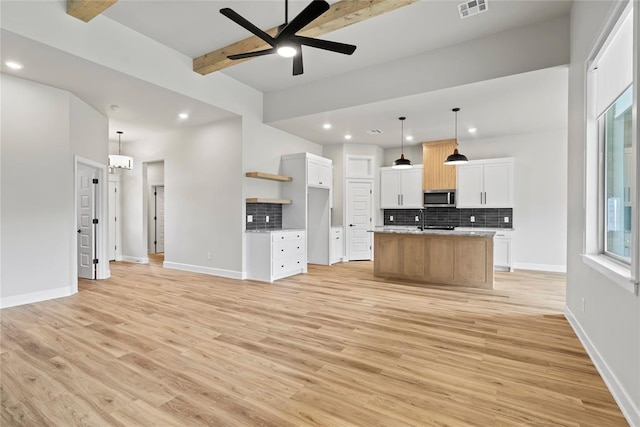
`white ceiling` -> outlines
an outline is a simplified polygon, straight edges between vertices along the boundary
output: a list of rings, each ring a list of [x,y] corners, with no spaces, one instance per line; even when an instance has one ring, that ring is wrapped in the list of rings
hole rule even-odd
[[[326,114],[295,118],[270,124],[302,137],[323,144],[342,143],[342,132],[349,131],[355,136],[351,143],[372,143],[386,148],[400,146],[398,115],[406,115],[405,134],[414,134],[416,142],[453,137],[453,107],[460,107],[460,129],[472,124],[479,129],[476,139],[566,127],[567,68],[555,68],[454,88],[335,111]],[[456,0],[429,0],[416,3],[328,34],[324,38],[358,45],[356,54],[348,56],[306,48],[304,52],[305,75],[291,76],[291,60],[272,55],[251,60],[220,71],[263,92],[282,90],[434,49],[567,14],[571,1],[489,0],[489,11],[463,20],[458,17]],[[115,130],[123,130],[128,141],[147,138],[159,132],[217,121],[234,115],[228,112],[7,32],[2,31],[2,60],[12,55],[30,65],[15,74],[72,92],[110,118],[110,139],[116,139]],[[284,1],[260,0],[195,1],[183,0],[120,0],[103,15],[192,58],[248,37],[249,33],[219,13],[221,7],[230,7],[265,30],[278,25],[284,21]],[[290,19],[308,4],[308,0],[291,0],[289,8]],[[188,121],[177,120],[177,113],[186,110],[191,116]],[[328,119],[335,126],[329,133],[319,126]],[[369,129],[382,129],[384,135],[370,136],[364,132]],[[121,106],[116,113],[108,107],[113,104]],[[469,136],[460,132],[459,137],[462,141]]]

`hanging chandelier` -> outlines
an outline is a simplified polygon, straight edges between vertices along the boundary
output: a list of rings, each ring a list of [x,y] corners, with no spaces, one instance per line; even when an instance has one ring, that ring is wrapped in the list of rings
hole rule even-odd
[[[129,170],[133,169],[133,158],[129,156],[123,155],[121,153],[121,135],[124,133],[121,131],[117,131],[118,137],[118,155],[109,155],[109,168],[117,168]]]

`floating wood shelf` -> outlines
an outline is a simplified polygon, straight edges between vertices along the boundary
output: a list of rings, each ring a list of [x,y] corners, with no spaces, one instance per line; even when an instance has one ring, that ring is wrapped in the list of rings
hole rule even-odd
[[[280,204],[292,204],[292,201],[288,199],[278,199],[258,198],[247,198],[245,203],[259,203]]]
[[[264,179],[268,180],[284,182],[288,182],[292,181],[292,177],[288,176],[279,175],[266,173],[262,172],[247,172],[245,177]]]

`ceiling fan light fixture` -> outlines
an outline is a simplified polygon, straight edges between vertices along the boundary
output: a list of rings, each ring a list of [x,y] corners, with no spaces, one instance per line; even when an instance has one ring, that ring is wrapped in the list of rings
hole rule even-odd
[[[467,157],[459,153],[458,149],[457,126],[457,114],[461,109],[456,107],[451,110],[455,113],[455,127],[454,125],[455,133],[455,139],[456,147],[453,153],[447,157],[443,163],[446,165],[450,165],[453,166],[467,163],[468,161]]]
[[[403,151],[404,135],[404,121],[407,117],[398,117],[401,122],[401,154],[400,158],[395,160],[392,166],[393,169],[408,169],[412,168],[412,162],[404,157]]]
[[[288,58],[293,57],[298,53],[298,51],[294,45],[289,43],[282,43],[278,46],[277,51],[278,55],[282,57]]]

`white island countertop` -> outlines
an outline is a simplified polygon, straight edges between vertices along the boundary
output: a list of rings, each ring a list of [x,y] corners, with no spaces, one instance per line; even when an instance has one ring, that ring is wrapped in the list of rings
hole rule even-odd
[[[417,227],[402,227],[394,226],[388,227],[375,227],[371,232],[381,233],[400,234],[428,235],[455,236],[480,237],[493,237],[497,231],[489,230],[449,230],[429,229],[421,230]]]
[[[245,230],[246,233],[264,233],[283,232],[287,232],[304,231],[303,229],[293,228],[287,228],[285,229],[263,229],[249,230]]]

